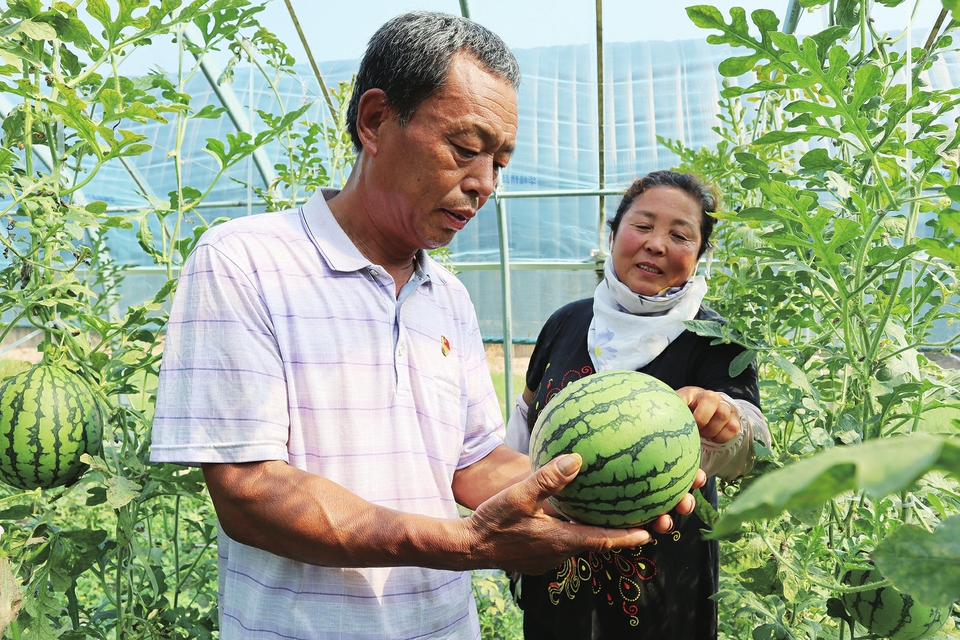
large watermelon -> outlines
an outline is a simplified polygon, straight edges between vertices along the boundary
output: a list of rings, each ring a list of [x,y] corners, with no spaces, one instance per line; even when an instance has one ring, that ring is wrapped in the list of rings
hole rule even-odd
[[[0,481],[21,489],[47,488],[67,485],[77,480],[87,468],[79,459],[83,453],[95,454],[100,450],[103,426],[103,414],[93,391],[81,377],[58,365],[41,363],[4,381],[0,389]]]
[[[628,527],[640,525],[673,508],[692,486],[700,463],[700,441],[698,428],[689,409],[677,393],[664,383],[648,375],[632,371],[611,371],[592,375],[570,383],[553,398],[539,416],[531,434],[530,455],[534,471],[562,453],[579,453],[584,461],[576,478],[549,501],[559,512],[572,520],[601,526]]]
[[[840,597],[844,605],[853,618],[876,636],[893,640],[916,640],[930,636],[942,627],[948,616],[940,608],[928,607],[915,602],[911,596],[902,593],[891,586],[844,594]],[[882,575],[876,570],[851,570],[841,579],[845,584],[860,586],[882,580]]]

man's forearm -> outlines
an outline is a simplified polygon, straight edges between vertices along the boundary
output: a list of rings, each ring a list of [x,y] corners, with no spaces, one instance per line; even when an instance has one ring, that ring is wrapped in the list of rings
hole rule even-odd
[[[357,567],[416,565],[440,569],[462,569],[470,565],[470,547],[466,530],[459,521],[404,513],[370,503],[330,480],[292,467],[279,460],[240,464],[209,464],[202,467],[222,527],[227,535],[239,542],[304,563],[326,566]]]
[[[304,563],[339,567],[414,566],[461,571],[482,568],[500,568],[536,575],[585,550],[600,553],[616,548],[637,546],[651,541],[650,533],[642,529],[609,529],[561,521],[544,511],[544,501],[562,489],[579,472],[579,456],[562,456],[532,474],[525,465],[526,457],[503,445],[472,467],[458,471],[454,481],[456,498],[468,506],[479,502],[470,518],[438,518],[406,513],[371,504],[328,479],[293,468],[281,461],[204,465],[205,476],[224,532],[238,542]],[[669,518],[654,527],[661,531],[670,529]]]

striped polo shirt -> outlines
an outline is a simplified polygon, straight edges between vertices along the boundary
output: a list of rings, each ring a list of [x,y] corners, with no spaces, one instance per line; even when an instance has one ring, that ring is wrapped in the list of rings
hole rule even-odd
[[[397,297],[392,277],[364,257],[339,226],[325,201],[337,192],[318,192],[301,209],[243,217],[206,231],[183,268],[167,330],[153,430],[152,461],[189,465],[279,460],[334,481],[371,503],[410,513],[449,518],[459,517],[451,487],[454,472],[483,458],[502,443],[503,421],[487,367],[475,311],[462,283],[421,251],[416,274]],[[219,531],[219,581],[221,638],[480,638],[469,574],[412,567],[362,569],[317,567],[293,561],[235,542]]]

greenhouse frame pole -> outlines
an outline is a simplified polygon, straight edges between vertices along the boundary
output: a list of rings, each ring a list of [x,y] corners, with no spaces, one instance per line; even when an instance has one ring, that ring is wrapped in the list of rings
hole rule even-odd
[[[782,32],[789,35],[795,33],[799,20],[802,9],[800,5],[800,0],[788,0],[782,30]]]
[[[242,106],[229,86],[223,86],[218,83],[221,72],[215,63],[209,57],[201,55],[197,57],[201,69],[211,88],[227,111],[229,117],[237,130],[255,137],[251,124],[244,111]],[[271,189],[276,179],[276,175],[271,161],[262,147],[258,147],[253,153],[253,159],[266,189]],[[202,38],[198,28],[191,23],[183,29],[184,36],[191,42],[202,47]]]
[[[498,224],[501,265],[501,276],[503,327],[504,381],[504,392],[505,404],[509,411],[514,396],[512,367],[513,351],[512,320],[512,299],[508,234],[505,200],[501,199],[499,191],[494,193]]]
[[[319,85],[333,122],[336,123],[337,119],[337,113],[321,73],[313,55],[307,39],[302,29],[292,4],[291,0],[285,0],[286,6],[290,17],[299,37],[317,81]]]
[[[505,199],[511,197],[498,191],[494,193],[497,215],[499,236],[501,267],[501,285],[503,322],[504,392],[506,406],[509,407],[514,398],[512,365],[513,355],[511,270],[509,254],[508,231]],[[602,5],[602,0],[596,0],[597,107],[598,111],[598,189],[589,191],[589,195],[599,195],[598,249],[594,257],[600,263],[604,257],[603,243],[605,215],[605,170],[604,119],[604,87]],[[522,195],[512,194],[512,197],[543,197],[567,195],[586,195],[584,192],[529,192]],[[466,0],[460,0],[461,12],[464,17],[469,17],[469,8]]]
[[[604,55],[603,38],[603,15],[602,0],[596,0],[596,44],[597,66],[597,104],[598,126],[598,186],[601,191],[599,198],[598,245],[598,250],[595,257],[599,263],[603,257],[605,210],[605,198],[602,192],[605,187],[605,146],[604,123],[604,70],[603,59]]]

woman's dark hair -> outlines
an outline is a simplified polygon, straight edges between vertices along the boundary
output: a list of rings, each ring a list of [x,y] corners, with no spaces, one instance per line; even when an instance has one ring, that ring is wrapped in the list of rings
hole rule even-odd
[[[359,68],[347,113],[347,126],[356,151],[362,151],[362,145],[357,132],[357,121],[360,97],[372,88],[385,91],[388,103],[395,111],[401,125],[406,124],[423,101],[444,85],[453,55],[462,50],[473,56],[492,74],[505,80],[517,89],[520,83],[520,69],[515,58],[501,38],[484,27],[468,19],[450,14],[431,12],[408,12],[395,17],[380,27],[370,40]]]
[[[678,189],[688,194],[701,205],[701,241],[697,257],[702,256],[707,249],[711,248],[710,239],[716,220],[711,214],[717,210],[719,196],[716,187],[691,174],[663,170],[652,172],[635,181],[626,191],[618,207],[614,219],[606,221],[615,236],[623,216],[633,203],[636,198],[648,189],[659,186],[666,186]]]

